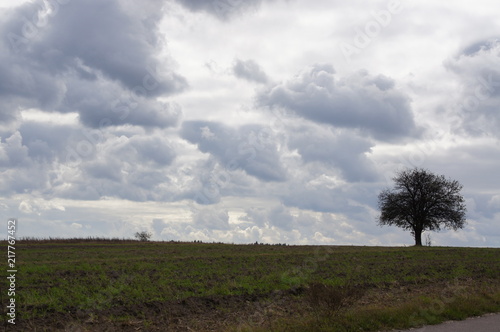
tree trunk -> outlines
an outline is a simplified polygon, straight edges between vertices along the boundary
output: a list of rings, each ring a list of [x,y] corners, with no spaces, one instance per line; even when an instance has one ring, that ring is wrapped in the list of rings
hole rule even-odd
[[[415,239],[415,246],[422,246],[422,230],[416,230],[414,231]]]

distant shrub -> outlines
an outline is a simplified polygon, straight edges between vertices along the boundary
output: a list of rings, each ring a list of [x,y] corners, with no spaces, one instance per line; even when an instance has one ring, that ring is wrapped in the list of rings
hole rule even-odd
[[[152,233],[145,231],[141,231],[143,232],[136,232],[135,234],[135,238],[140,241],[149,241],[152,236]]]

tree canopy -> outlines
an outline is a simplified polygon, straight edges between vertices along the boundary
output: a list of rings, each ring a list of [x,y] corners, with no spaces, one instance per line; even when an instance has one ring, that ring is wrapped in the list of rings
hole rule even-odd
[[[423,231],[439,231],[442,227],[455,230],[463,228],[466,222],[466,208],[463,197],[460,193],[463,186],[456,180],[447,179],[442,175],[436,175],[425,169],[415,168],[399,171],[393,179],[395,183],[394,189],[386,189],[381,192],[378,197],[379,206],[381,213],[378,221],[380,225],[393,225],[411,231],[415,239],[415,245],[422,246],[421,236]]]

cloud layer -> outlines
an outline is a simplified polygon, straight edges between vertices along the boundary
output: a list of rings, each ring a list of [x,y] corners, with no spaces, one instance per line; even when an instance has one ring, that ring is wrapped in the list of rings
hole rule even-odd
[[[468,209],[468,226],[460,232],[443,232],[431,235],[436,245],[500,246],[500,236],[497,225],[500,217],[498,166],[500,162],[499,111],[500,98],[499,39],[488,32],[499,30],[496,10],[485,3],[436,6],[426,2],[402,5],[398,13],[382,23],[379,16],[389,5],[379,0],[369,4],[293,1],[186,1],[88,1],[20,2],[0,10],[0,209],[3,215],[20,219],[20,236],[106,236],[131,237],[137,231],[150,230],[156,239],[314,244],[402,245],[412,243],[411,235],[397,229],[377,227],[377,194],[391,184],[393,173],[406,167],[422,167],[462,182]],[[362,33],[371,41],[348,60],[339,47]],[[422,15],[430,19],[425,27],[420,24]]]
[[[160,2],[151,1],[148,6],[140,9],[125,3],[113,1],[88,1],[54,5],[44,4],[40,2],[26,3],[5,12],[2,27],[3,37],[0,75],[4,78],[0,84],[0,94],[2,98],[2,119],[13,121],[21,108],[36,108],[50,112],[77,112],[82,123],[95,128],[113,125],[127,124],[164,127],[175,125],[180,112],[179,107],[157,100],[156,96],[166,96],[183,91],[187,86],[187,80],[168,67],[168,60],[159,60],[159,51],[163,43],[157,31],[158,27]]]
[[[395,84],[394,80],[382,75],[373,76],[365,71],[361,71],[349,77],[336,80],[333,66],[327,64],[323,65],[313,65],[291,79],[273,86],[259,95],[259,106],[282,107],[292,111],[296,114],[309,120],[342,128],[352,128],[357,129],[381,140],[398,139],[417,136],[418,132],[409,103],[409,98],[394,88]]]

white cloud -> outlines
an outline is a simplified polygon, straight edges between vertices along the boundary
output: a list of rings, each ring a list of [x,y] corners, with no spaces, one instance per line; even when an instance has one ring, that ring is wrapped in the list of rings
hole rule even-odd
[[[72,223],[71,226],[72,227],[76,229],[81,229],[83,226],[81,224],[77,223]]]
[[[220,229],[224,230],[229,228],[229,216],[227,210],[218,210],[213,207],[205,207],[195,212],[193,216],[193,222],[196,228],[197,227],[210,229],[214,229],[216,230]]]
[[[22,201],[19,205],[18,210],[24,213],[30,214],[34,212],[33,208],[30,203],[26,201]]]
[[[488,205],[493,208],[500,210],[500,195],[495,195],[488,201]]]

